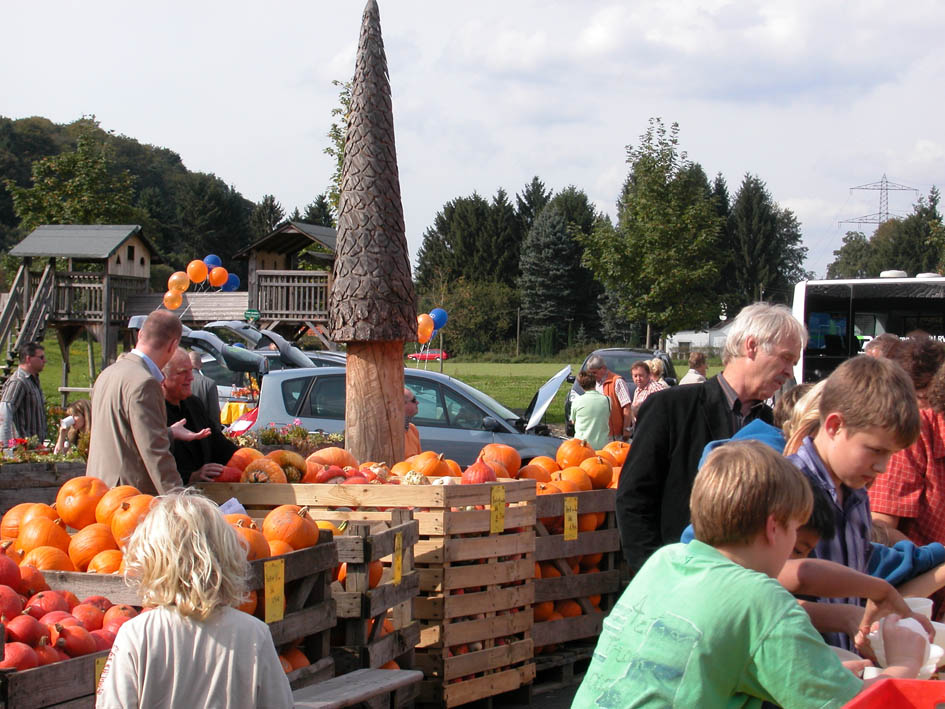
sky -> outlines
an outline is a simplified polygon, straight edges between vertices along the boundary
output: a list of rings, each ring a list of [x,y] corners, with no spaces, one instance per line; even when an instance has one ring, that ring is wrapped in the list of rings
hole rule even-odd
[[[536,175],[554,191],[573,185],[585,191],[598,209],[615,219],[615,203],[628,172],[626,146],[638,144],[651,116],[680,124],[680,147],[710,175],[723,174],[733,195],[747,172],[762,178],[775,201],[796,214],[809,252],[806,267],[821,278],[847,230],[876,228],[838,222],[879,212],[879,192],[849,189],[887,179],[918,190],[889,192],[890,213],[908,214],[916,198],[944,184],[945,130],[941,77],[945,76],[945,4],[936,0],[831,2],[802,0],[726,1],[440,0],[378,0],[390,77],[402,197],[412,263],[425,231],[446,201],[476,192],[490,199],[500,187],[514,196]],[[105,129],[178,152],[188,169],[215,174],[253,201],[272,193],[289,214],[327,189],[334,165],[324,150],[338,92],[332,81],[351,79],[364,4],[356,1],[182,2],[143,3],[45,0],[4,5],[5,39],[0,45],[0,115],[17,118],[40,115],[62,124],[93,113]]]

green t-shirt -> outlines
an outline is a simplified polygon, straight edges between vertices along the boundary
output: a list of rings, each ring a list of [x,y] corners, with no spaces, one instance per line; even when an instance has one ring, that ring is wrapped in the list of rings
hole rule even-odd
[[[594,390],[590,390],[579,396],[572,402],[571,411],[571,419],[575,426],[575,437],[587,441],[596,450],[603,448],[608,442],[609,434],[610,398]]]
[[[805,611],[776,580],[732,562],[712,547],[695,540],[688,545],[676,544],[661,548],[647,561],[606,619],[589,668],[572,704],[573,709],[604,707],[623,709],[634,707],[761,707],[763,700],[785,707],[841,707],[860,691],[863,682],[846,669],[814,629]]]

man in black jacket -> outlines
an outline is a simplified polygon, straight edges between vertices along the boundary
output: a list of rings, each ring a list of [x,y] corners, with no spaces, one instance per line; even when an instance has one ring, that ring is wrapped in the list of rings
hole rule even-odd
[[[710,441],[729,438],[745,424],[757,418],[772,423],[772,410],[765,402],[792,376],[792,370],[807,339],[806,330],[787,307],[756,303],[742,309],[730,328],[723,353],[723,372],[704,383],[672,388],[648,397],[640,410],[631,449],[621,471],[617,495],[617,518],[624,554],[633,574],[659,546],[678,541],[689,520],[689,497],[703,448]]]

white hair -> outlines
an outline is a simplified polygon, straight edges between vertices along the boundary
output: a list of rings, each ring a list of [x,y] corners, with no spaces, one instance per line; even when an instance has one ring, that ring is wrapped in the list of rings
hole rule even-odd
[[[754,340],[769,353],[779,344],[786,341],[798,340],[802,349],[806,346],[808,335],[805,325],[797,320],[787,306],[759,302],[744,307],[736,317],[728,333],[723,350],[723,366],[733,359],[743,356],[742,348],[745,341],[751,336]]]

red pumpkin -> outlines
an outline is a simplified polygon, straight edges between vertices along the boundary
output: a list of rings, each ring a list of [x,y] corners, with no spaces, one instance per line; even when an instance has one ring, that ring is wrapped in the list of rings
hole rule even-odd
[[[44,590],[50,590],[42,573],[36,567],[24,564],[20,567],[21,581],[18,592],[28,598]]]
[[[8,586],[0,586],[0,616],[11,619],[23,612],[24,607],[23,600],[15,590]]]
[[[38,660],[40,666],[46,665],[61,661],[69,658],[62,652],[50,644],[48,635],[41,639],[35,650]]]
[[[72,615],[89,631],[97,630],[102,628],[104,613],[98,606],[90,604],[79,604],[72,609]]]
[[[320,463],[325,466],[335,465],[342,469],[348,466],[358,468],[358,463],[352,454],[340,447],[326,447],[312,453],[306,460],[306,462]]]
[[[65,625],[58,623],[51,628],[51,639],[53,643],[71,657],[77,657],[97,652],[97,645],[95,640],[88,630],[79,625]]]
[[[109,599],[101,595],[93,595],[82,599],[81,603],[94,605],[100,608],[104,612],[114,605]]]
[[[27,644],[20,642],[8,642],[4,647],[4,657],[0,664],[0,668],[8,669],[23,670],[29,669],[39,666],[39,661],[36,652]]]
[[[21,577],[19,567],[15,561],[5,554],[0,554],[0,585],[5,585],[15,589],[19,587]]]
[[[98,651],[110,650],[114,642],[116,635],[114,632],[103,629],[98,629],[90,632],[90,633],[95,641]]]
[[[103,628],[112,632],[117,633],[119,627],[125,622],[137,616],[139,614],[133,607],[126,604],[120,604],[111,606],[105,613],[103,619]]]
[[[227,483],[239,483],[243,472],[237,467],[227,465],[223,467],[222,471],[220,473],[214,480],[214,482]]]
[[[62,595],[55,591],[47,590],[36,594],[29,599],[26,603],[26,611],[38,619],[42,618],[45,614],[54,611],[62,611],[69,615],[69,608],[68,603]]]
[[[470,466],[462,473],[461,480],[461,484],[478,484],[490,482],[495,482],[497,479],[494,468],[488,464],[480,457],[475,463]]]
[[[6,628],[6,633],[7,641],[20,642],[24,643],[32,647],[37,647],[43,637],[49,641],[49,631],[48,626],[44,624],[28,613],[22,613],[7,621]]]

